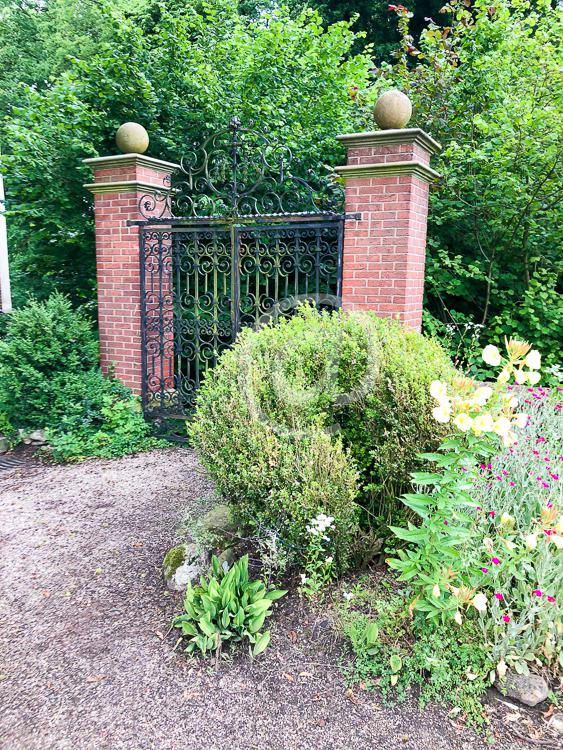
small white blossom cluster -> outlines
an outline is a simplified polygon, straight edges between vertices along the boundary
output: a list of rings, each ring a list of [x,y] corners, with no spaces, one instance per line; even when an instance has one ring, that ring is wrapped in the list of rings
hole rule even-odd
[[[334,526],[334,517],[325,515],[324,513],[321,513],[316,516],[306,528],[307,532],[313,536],[319,535],[328,541],[328,538],[325,533],[328,530],[332,529]]]

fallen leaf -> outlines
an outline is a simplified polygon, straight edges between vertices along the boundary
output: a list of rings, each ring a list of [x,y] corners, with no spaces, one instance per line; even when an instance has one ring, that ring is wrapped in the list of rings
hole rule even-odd
[[[162,632],[160,631],[155,631],[156,636],[161,640],[164,640],[164,636]]]
[[[294,682],[294,678],[293,675],[284,672],[282,675],[285,679],[291,682]]]
[[[108,676],[104,674],[98,674],[100,675],[95,675],[87,677],[86,680],[89,683],[97,683],[106,678]]]
[[[305,672],[300,672],[299,675],[301,677],[312,677],[313,675],[312,673],[304,671]]]

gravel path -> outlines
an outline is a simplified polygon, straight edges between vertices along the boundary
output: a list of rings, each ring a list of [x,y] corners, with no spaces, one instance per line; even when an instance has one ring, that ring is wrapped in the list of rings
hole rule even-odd
[[[393,709],[380,706],[374,694],[347,690],[335,662],[334,636],[326,621],[316,619],[296,598],[284,601],[274,626],[272,647],[253,664],[244,655],[214,673],[174,651],[175,637],[167,632],[171,616],[178,611],[179,599],[164,590],[159,570],[163,555],[177,538],[179,525],[185,512],[197,512],[198,500],[213,490],[189,449],[167,449],[114,461],[91,461],[78,466],[35,467],[0,473],[1,584],[0,605],[0,747],[5,750],[255,750],[482,750],[489,745],[448,720],[446,711],[435,707],[420,713],[412,703]],[[497,749],[514,750],[527,747],[497,729]]]

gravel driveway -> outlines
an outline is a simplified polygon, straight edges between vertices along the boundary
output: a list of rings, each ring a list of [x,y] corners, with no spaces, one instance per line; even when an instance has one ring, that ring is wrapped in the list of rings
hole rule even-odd
[[[285,599],[273,628],[273,646],[253,664],[243,655],[214,674],[199,663],[191,664],[174,648],[176,637],[167,633],[171,617],[178,609],[179,599],[165,591],[159,571],[163,555],[178,537],[178,527],[185,512],[197,512],[198,500],[212,490],[190,450],[173,448],[113,461],[91,461],[77,466],[31,467],[0,473],[1,584],[0,612],[0,747],[4,750],[262,750],[479,750],[489,747],[468,730],[455,726],[440,707],[419,712],[412,703],[393,709],[379,705],[375,694],[347,690],[336,664],[334,636],[326,622],[307,611],[297,599]],[[495,730],[499,750],[526,748],[498,726]]]

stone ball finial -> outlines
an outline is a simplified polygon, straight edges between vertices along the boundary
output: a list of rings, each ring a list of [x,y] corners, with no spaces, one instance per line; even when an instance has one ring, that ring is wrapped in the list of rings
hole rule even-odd
[[[142,154],[147,151],[149,144],[149,137],[145,128],[140,124],[133,122],[126,122],[118,128],[115,139],[118,149],[123,153],[135,153]]]
[[[410,100],[401,90],[393,89],[382,94],[376,102],[374,110],[374,120],[381,129],[399,129],[404,127],[410,120],[412,113],[412,105]]]

